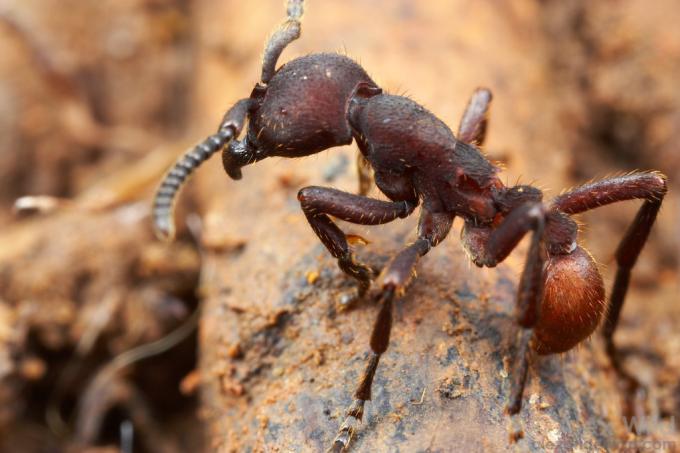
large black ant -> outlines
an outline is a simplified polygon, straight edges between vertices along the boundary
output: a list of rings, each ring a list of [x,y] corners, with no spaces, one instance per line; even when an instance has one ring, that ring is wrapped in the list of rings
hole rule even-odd
[[[511,392],[507,409],[511,415],[520,412],[530,354],[564,353],[589,336],[606,313],[603,331],[607,352],[616,370],[623,373],[612,341],[633,267],[645,243],[667,191],[666,177],[658,172],[635,172],[581,185],[544,204],[541,191],[529,185],[505,186],[498,177],[499,169],[478,150],[485,140],[491,91],[479,88],[473,95],[462,117],[457,136],[437,117],[409,98],[384,93],[357,62],[335,53],[310,54],[293,60],[276,69],[276,63],[283,49],[300,35],[303,0],[288,0],[288,18],[269,40],[264,55],[261,78],[249,97],[239,101],[226,113],[218,131],[183,156],[165,177],[154,199],[154,222],[159,235],[169,239],[173,234],[172,211],[176,193],[192,171],[210,156],[221,149],[224,169],[232,179],[241,179],[241,168],[270,156],[302,157],[357,140],[362,168],[372,167],[376,185],[390,201],[365,197],[370,181],[368,171],[360,171],[360,195],[317,186],[301,188],[297,197],[312,228],[345,273],[358,281],[357,297],[363,296],[376,276],[380,282],[380,308],[370,339],[371,355],[331,450],[340,451],[347,447],[358,422],[362,419],[365,401],[371,400],[371,386],[380,358],[388,346],[392,322],[393,299],[404,294],[418,260],[447,236],[456,215],[464,219],[461,241],[471,260],[479,267],[493,267],[506,258],[528,232],[532,236],[517,295],[518,351],[511,377]],[[603,205],[633,199],[645,200],[616,251],[617,271],[609,305],[605,301],[603,280],[591,255],[577,243],[577,225],[571,216]],[[382,224],[409,216],[419,204],[421,208],[416,240],[396,255],[381,272],[356,260],[345,235],[330,217],[362,225]],[[246,137],[237,140],[248,118]]]

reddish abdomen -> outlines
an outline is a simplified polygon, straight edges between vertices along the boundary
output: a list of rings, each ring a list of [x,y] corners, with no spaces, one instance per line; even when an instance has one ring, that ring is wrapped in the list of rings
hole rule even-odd
[[[536,349],[539,354],[545,354],[565,352],[589,336],[597,327],[606,306],[603,280],[592,257],[582,247],[577,247],[571,254],[550,256],[544,273],[544,298],[538,323],[535,328]]]

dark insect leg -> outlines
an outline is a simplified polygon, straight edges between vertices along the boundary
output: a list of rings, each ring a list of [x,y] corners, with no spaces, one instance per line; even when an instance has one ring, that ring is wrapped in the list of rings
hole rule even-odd
[[[618,267],[613,287],[606,319],[604,324],[603,333],[606,343],[607,352],[616,369],[622,371],[617,358],[616,349],[612,339],[617,326],[629,284],[631,272],[644,245],[661,206],[661,199],[653,201],[645,201],[641,207],[618,247],[615,254]]]
[[[371,351],[368,363],[354,395],[354,400],[346,412],[346,417],[328,452],[341,452],[347,448],[352,436],[363,417],[365,402],[371,399],[371,388],[380,357],[387,350],[392,324],[392,304],[394,296],[394,290],[389,289],[382,293],[382,298],[380,302],[380,311],[373,327],[370,341]]]
[[[573,214],[596,208],[605,204],[634,199],[644,199],[644,202],[619,245],[615,254],[618,267],[612,291],[609,308],[602,333],[605,339],[607,352],[614,367],[621,374],[627,377],[627,373],[622,370],[613,341],[613,336],[616,329],[629,284],[631,271],[648,237],[667,191],[666,177],[659,173],[658,172],[637,173],[611,178],[581,186],[555,198],[552,207],[568,214]]]
[[[385,269],[381,277],[383,290],[393,289],[398,297],[402,296],[415,274],[415,267],[419,259],[423,256],[433,247],[439,244],[447,235],[452,225],[455,215],[451,213],[433,213],[423,209],[419,220],[417,240],[395,256]]]
[[[271,37],[266,46],[264,53],[261,78],[262,84],[267,84],[271,79],[276,71],[276,65],[280,55],[287,45],[299,38],[301,31],[300,19],[303,13],[303,0],[288,0],[287,5],[287,14],[288,18]]]
[[[440,213],[434,214],[424,210],[419,223],[418,238],[415,242],[404,249],[390,262],[383,274],[380,310],[372,331],[370,342],[371,351],[368,363],[355,392],[353,401],[346,413],[346,418],[342,424],[329,452],[341,452],[347,447],[357,426],[362,420],[365,402],[371,399],[371,387],[376,372],[380,357],[386,350],[388,346],[392,324],[392,307],[394,297],[402,295],[413,276],[415,267],[419,259],[445,238],[449,231],[453,222],[454,215],[449,213]]]
[[[483,88],[477,88],[469,101],[462,118],[459,126],[458,137],[460,141],[478,146],[482,146],[485,140],[488,121],[488,115],[492,97],[490,90]]]
[[[350,249],[346,236],[335,223],[331,220],[330,215],[349,222],[365,225],[374,225],[387,223],[399,218],[407,217],[415,209],[415,205],[405,201],[399,202],[382,201],[348,193],[329,188],[310,186],[300,190],[298,196],[302,209],[312,228],[333,257],[337,258],[339,267],[346,273],[359,281],[359,296],[363,295],[370,286],[370,281],[375,272],[365,265],[356,261]]]
[[[228,145],[230,141],[239,135],[243,127],[248,112],[253,102],[249,99],[244,99],[237,102],[225,115],[218,132],[207,138],[181,157],[164,177],[155,195],[153,205],[153,214],[154,226],[156,233],[161,239],[170,240],[174,237],[174,223],[172,217],[177,194],[186,180],[196,168],[215,153]]]
[[[542,276],[544,259],[541,253],[541,246],[544,224],[542,217],[537,216],[525,218],[532,224],[534,231],[518,290],[517,307],[517,319],[522,328],[518,335],[518,362],[511,378],[511,390],[509,403],[507,409],[508,413],[515,414],[519,412],[521,408],[528,367],[530,362],[533,349],[530,343],[533,336],[533,328],[538,320],[543,292],[543,280]]]
[[[356,164],[358,176],[358,193],[363,196],[367,195],[374,183],[373,172],[370,164],[361,152],[357,152]]]
[[[545,220],[545,211],[541,203],[527,203],[510,212],[500,225],[492,231],[483,247],[481,254],[483,264],[493,266],[504,260],[517,245],[527,232],[533,231],[531,242],[524,268],[520,280],[517,299],[517,321],[521,328],[518,334],[518,343],[517,362],[511,376],[511,393],[507,411],[511,414],[517,414],[521,408],[522,399],[528,368],[532,353],[531,342],[534,327],[538,319],[543,294],[543,269],[542,242]]]

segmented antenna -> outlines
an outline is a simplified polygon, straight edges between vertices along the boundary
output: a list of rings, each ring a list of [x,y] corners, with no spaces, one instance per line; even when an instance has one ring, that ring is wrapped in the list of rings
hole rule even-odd
[[[153,222],[156,235],[163,240],[170,240],[174,239],[175,229],[173,217],[177,194],[187,179],[199,165],[209,158],[216,152],[224,148],[234,136],[234,130],[232,126],[220,129],[216,134],[210,136],[181,157],[164,177],[155,195],[153,206]]]
[[[287,5],[287,12],[288,20],[292,20],[299,21],[303,14],[303,8],[304,0],[288,0]]]
[[[196,168],[216,152],[223,149],[241,130],[246,113],[252,100],[248,99],[238,102],[226,113],[222,125],[217,133],[209,137],[181,157],[163,179],[161,184],[156,193],[153,205],[153,220],[155,232],[159,238],[166,240],[174,239],[175,230],[173,216],[177,195],[184,183]],[[278,58],[285,47],[300,36],[300,19],[303,13],[303,0],[287,0],[287,20],[274,34],[269,41],[265,49],[261,81],[266,84],[273,76]]]
[[[267,84],[271,79],[276,71],[276,64],[280,55],[286,46],[300,37],[301,27],[300,21],[303,11],[304,0],[288,0],[287,5],[287,19],[271,37],[266,46],[264,52],[261,79],[262,84]]]

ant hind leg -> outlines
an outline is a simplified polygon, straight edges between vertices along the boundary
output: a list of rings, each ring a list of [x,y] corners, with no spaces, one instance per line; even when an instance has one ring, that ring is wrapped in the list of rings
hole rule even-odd
[[[619,245],[615,254],[617,270],[602,332],[605,342],[607,354],[616,372],[628,383],[630,394],[634,394],[640,385],[637,379],[623,369],[618,352],[613,340],[629,284],[631,272],[646,242],[667,191],[666,177],[659,172],[635,172],[625,175],[601,180],[578,187],[555,198],[552,203],[553,208],[570,215],[579,213],[605,205],[626,200],[641,199],[645,200]]]

